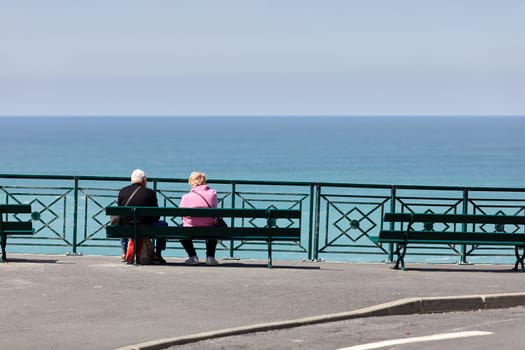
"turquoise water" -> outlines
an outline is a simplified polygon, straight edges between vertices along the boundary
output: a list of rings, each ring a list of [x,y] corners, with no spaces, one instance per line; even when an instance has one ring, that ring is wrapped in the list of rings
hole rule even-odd
[[[525,143],[522,139],[525,128],[525,118],[509,117],[427,117],[423,118],[407,117],[342,118],[338,117],[234,118],[219,117],[199,118],[100,118],[5,118],[0,118],[2,161],[0,173],[90,175],[111,176],[128,176],[132,168],[141,167],[152,177],[186,178],[192,170],[203,170],[216,179],[283,180],[365,183],[490,186],[522,186],[525,169]]]

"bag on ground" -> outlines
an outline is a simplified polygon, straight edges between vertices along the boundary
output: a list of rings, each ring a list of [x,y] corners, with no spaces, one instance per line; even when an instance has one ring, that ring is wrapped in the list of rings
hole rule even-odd
[[[151,239],[138,239],[138,263],[142,265],[152,264],[153,254],[153,245]],[[130,238],[126,255],[126,261],[130,263],[134,262],[135,247],[134,240]]]

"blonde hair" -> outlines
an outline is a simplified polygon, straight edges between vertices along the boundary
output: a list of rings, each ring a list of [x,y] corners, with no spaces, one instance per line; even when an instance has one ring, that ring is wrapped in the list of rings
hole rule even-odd
[[[191,173],[189,177],[188,182],[191,187],[203,185],[205,185],[207,180],[206,174],[202,172],[196,171],[195,171]]]

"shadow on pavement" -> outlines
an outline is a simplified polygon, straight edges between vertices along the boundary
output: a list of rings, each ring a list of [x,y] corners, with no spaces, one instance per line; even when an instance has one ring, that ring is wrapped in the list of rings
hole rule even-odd
[[[34,259],[12,258],[8,258],[6,263],[26,263],[45,264],[54,264],[58,263],[58,260],[40,259]]]

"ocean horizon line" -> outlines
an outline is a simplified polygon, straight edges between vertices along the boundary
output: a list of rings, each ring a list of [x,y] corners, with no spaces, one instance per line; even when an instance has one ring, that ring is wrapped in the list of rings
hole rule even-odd
[[[438,114],[426,114],[420,115],[412,114],[404,115],[400,114],[386,115],[345,115],[341,114],[317,115],[303,115],[287,114],[281,115],[273,114],[269,115],[263,114],[228,114],[206,115],[202,114],[188,115],[180,115],[158,114],[153,115],[139,114],[98,114],[94,115],[74,114],[59,114],[53,115],[49,114],[43,115],[27,115],[0,115],[0,118],[404,118],[479,118],[524,118],[525,114],[484,114],[478,115],[464,114],[448,114],[444,115]]]

